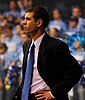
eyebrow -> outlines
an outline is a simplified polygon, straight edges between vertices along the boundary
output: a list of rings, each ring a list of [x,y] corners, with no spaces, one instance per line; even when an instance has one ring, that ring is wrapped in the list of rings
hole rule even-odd
[[[29,20],[31,18],[28,17],[23,18]]]

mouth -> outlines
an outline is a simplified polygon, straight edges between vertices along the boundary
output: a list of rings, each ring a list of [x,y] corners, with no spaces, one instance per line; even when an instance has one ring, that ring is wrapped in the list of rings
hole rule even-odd
[[[26,30],[28,28],[25,26],[23,26],[23,30]]]

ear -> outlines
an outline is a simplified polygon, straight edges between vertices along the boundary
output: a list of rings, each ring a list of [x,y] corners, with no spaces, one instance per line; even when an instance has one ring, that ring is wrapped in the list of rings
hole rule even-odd
[[[39,27],[43,25],[43,20],[41,19],[40,18],[37,22],[37,27]]]

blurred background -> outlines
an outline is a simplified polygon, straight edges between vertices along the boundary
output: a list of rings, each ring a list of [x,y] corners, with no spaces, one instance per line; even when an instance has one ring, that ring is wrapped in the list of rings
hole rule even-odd
[[[44,30],[48,33],[47,34],[54,38],[57,38],[67,43],[69,47],[69,49],[71,53],[79,63],[84,73],[81,78],[78,84],[69,91],[68,96],[69,96],[69,100],[85,100],[85,0],[0,0],[0,100],[12,100],[12,97],[16,90],[18,85],[19,85],[22,80],[22,72],[21,74],[22,68],[23,53],[23,49],[22,47],[25,41],[27,41],[30,37],[30,36],[25,34],[23,30],[22,23],[24,18],[25,12],[26,9],[32,6],[34,6],[38,5],[43,6],[48,10],[50,17],[51,18],[48,27]]]

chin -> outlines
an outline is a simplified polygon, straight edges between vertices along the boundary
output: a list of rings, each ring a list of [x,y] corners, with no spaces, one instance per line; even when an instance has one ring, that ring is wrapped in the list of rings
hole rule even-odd
[[[24,33],[27,34],[29,32],[25,30],[24,29]]]

